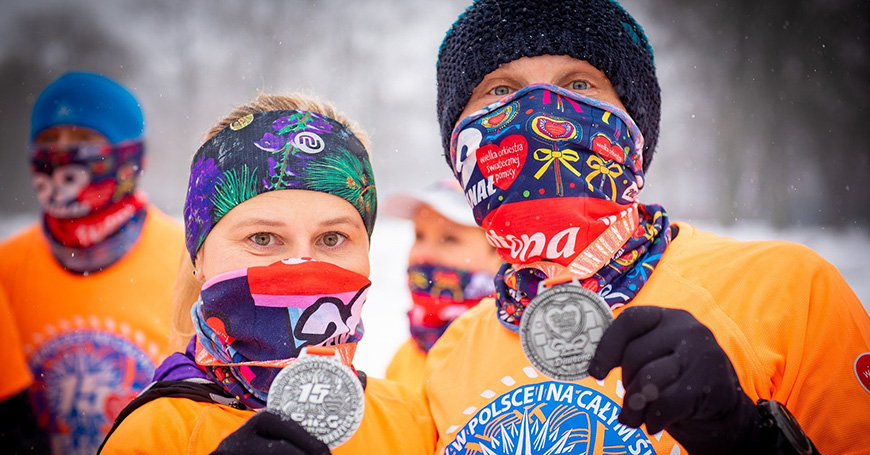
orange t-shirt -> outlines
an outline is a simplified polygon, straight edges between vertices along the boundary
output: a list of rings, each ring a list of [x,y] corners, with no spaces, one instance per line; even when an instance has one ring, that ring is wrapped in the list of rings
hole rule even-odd
[[[4,361],[3,373],[0,377],[0,402],[17,395],[28,387],[32,382],[32,375],[27,367],[21,347],[18,331],[15,325],[14,318],[9,308],[6,293],[0,285],[0,351],[0,357]]]
[[[795,416],[821,453],[863,454],[870,445],[870,415],[859,410],[870,409],[870,318],[836,269],[806,247],[783,242],[739,242],[696,230],[687,224],[679,223],[679,232],[641,292],[630,304],[686,309],[710,329],[733,363],[743,388],[751,399],[773,399],[784,404]],[[619,368],[601,382],[589,378],[573,383],[554,382],[533,368],[525,358],[517,335],[503,327],[498,321],[492,299],[465,313],[451,325],[428,355],[424,388],[438,433],[438,449],[450,454],[489,450],[503,454],[503,448],[526,444],[534,454],[575,443],[575,453],[679,454],[687,452],[666,433],[654,435],[621,426],[616,419],[624,392]]]
[[[219,404],[198,402],[183,398],[158,398],[133,411],[115,430],[103,448],[101,455],[164,454],[206,455],[215,450],[220,442],[239,427],[253,415],[253,411],[239,410]],[[435,441],[434,427],[425,404],[419,395],[412,393],[400,384],[382,379],[368,378],[365,394],[365,408],[363,418],[359,428],[349,440],[331,451],[334,455],[351,454],[382,454],[431,455]]]
[[[181,225],[150,205],[140,237],[130,251],[116,263],[102,271],[85,276],[65,271],[54,258],[38,223],[0,244],[0,286],[5,288],[20,336],[23,350],[34,379],[31,389],[39,423],[49,433],[53,452],[57,454],[95,453],[119,411],[151,381],[155,366],[169,353],[171,287],[184,246],[183,231]]]
[[[407,339],[400,347],[387,367],[385,374],[386,378],[406,385],[410,390],[419,391],[423,388],[424,377],[423,373],[426,359],[426,353],[420,350],[413,339]]]

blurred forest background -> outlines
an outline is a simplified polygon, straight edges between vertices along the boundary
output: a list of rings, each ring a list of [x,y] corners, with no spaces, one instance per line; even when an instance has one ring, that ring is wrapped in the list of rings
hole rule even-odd
[[[434,64],[440,39],[469,1],[308,0],[274,1],[191,0],[120,1],[3,0],[0,36],[0,212],[5,216],[37,212],[26,161],[30,110],[41,89],[68,69],[102,72],[133,89],[146,111],[149,162],[143,185],[155,203],[173,215],[180,215],[190,158],[211,123],[260,91],[273,92],[301,91],[327,97],[371,131],[375,145],[374,165],[381,194],[417,186],[449,174],[440,151],[435,114]],[[710,220],[723,225],[752,219],[777,227],[809,225],[867,228],[870,223],[870,145],[862,137],[870,108],[870,25],[867,0],[819,0],[698,2],[682,0],[624,0],[623,5],[644,25],[655,50],[664,101],[660,144],[643,200],[662,203],[675,219]]]

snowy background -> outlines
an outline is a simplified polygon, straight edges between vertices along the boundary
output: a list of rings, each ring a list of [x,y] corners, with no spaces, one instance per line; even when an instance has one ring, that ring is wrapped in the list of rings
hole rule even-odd
[[[377,375],[385,369],[393,353],[408,336],[406,312],[411,303],[406,287],[404,269],[408,251],[413,241],[413,225],[408,221],[385,217],[379,220],[373,236],[371,253],[373,286],[363,312],[366,331],[364,341],[360,343],[356,358],[358,366],[369,374]],[[760,223],[747,223],[726,227],[713,223],[696,223],[701,228],[717,234],[742,240],[755,240],[774,239],[792,241],[807,245],[838,267],[863,304],[866,310],[870,313],[870,269],[865,260],[870,254],[870,238],[865,231],[855,230],[833,234],[822,228],[794,228],[778,231]]]
[[[302,0],[282,1],[186,0],[118,1],[0,0],[0,219],[0,237],[36,219],[37,207],[30,185],[26,157],[30,108],[43,87],[67,70],[100,71],[133,89],[146,113],[149,164],[142,182],[153,203],[176,217],[181,213],[190,157],[213,122],[260,91],[282,93],[301,91],[330,99],[372,133],[375,170],[381,199],[396,191],[421,186],[449,174],[441,153],[435,114],[435,57],[445,31],[470,0]],[[870,28],[860,0],[809,0],[704,2],[623,0],[625,7],[643,24],[654,48],[663,96],[662,134],[642,200],[661,203],[674,219],[689,221],[720,234],[742,239],[785,239],[807,244],[838,267],[867,307],[870,303],[870,190],[870,144],[860,136],[870,112]],[[372,243],[373,287],[364,315],[368,332],[358,354],[360,368],[377,375],[407,335],[405,311],[410,302],[404,287],[405,256],[413,236],[407,222],[380,218]]]
[[[355,359],[355,366],[375,376],[381,375],[398,347],[409,337],[406,313],[412,303],[407,289],[405,269],[408,251],[413,241],[413,226],[410,221],[387,217],[382,217],[377,221],[371,244],[371,280],[373,284],[363,311],[363,319],[366,330],[364,341],[360,343]],[[729,227],[703,222],[696,225],[701,228],[721,235],[743,240],[775,239],[793,241],[807,245],[838,267],[863,304],[866,310],[870,312],[870,269],[865,262],[870,252],[870,238],[865,231],[855,230],[833,233],[823,228],[794,228],[778,231],[760,223],[744,223]],[[20,216],[0,221],[0,238],[33,221],[30,217]]]

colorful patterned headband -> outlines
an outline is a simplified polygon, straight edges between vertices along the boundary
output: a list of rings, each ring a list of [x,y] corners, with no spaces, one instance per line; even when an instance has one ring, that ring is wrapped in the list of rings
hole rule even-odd
[[[288,189],[319,191],[337,196],[349,202],[358,210],[370,237],[375,222],[377,205],[376,187],[367,151],[361,142],[349,129],[332,119],[313,112],[292,110],[282,110],[251,114],[236,120],[201,146],[193,160],[184,211],[186,234],[186,244],[192,260],[210,231],[225,214],[246,200],[269,191]]]

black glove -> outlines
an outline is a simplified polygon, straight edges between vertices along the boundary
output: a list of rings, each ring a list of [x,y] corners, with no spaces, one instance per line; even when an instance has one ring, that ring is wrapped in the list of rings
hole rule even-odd
[[[604,334],[589,367],[590,375],[601,380],[616,366],[621,366],[625,393],[619,421],[625,425],[636,428],[645,423],[648,434],[654,434],[664,429],[692,454],[764,453],[765,447],[772,447],[775,436],[761,430],[761,417],[755,404],[743,391],[730,359],[717,342],[712,332],[686,311],[649,306],[626,308]]]
[[[261,454],[270,455],[274,454],[301,455],[325,455],[331,453],[327,445],[320,441],[310,434],[296,422],[291,420],[284,420],[278,415],[272,412],[264,410],[254,415],[243,425],[224,439],[211,455]]]
[[[16,455],[35,455],[50,454],[49,438],[44,429],[39,426],[36,415],[33,409],[29,392],[25,391],[0,402],[0,445],[5,453]]]

